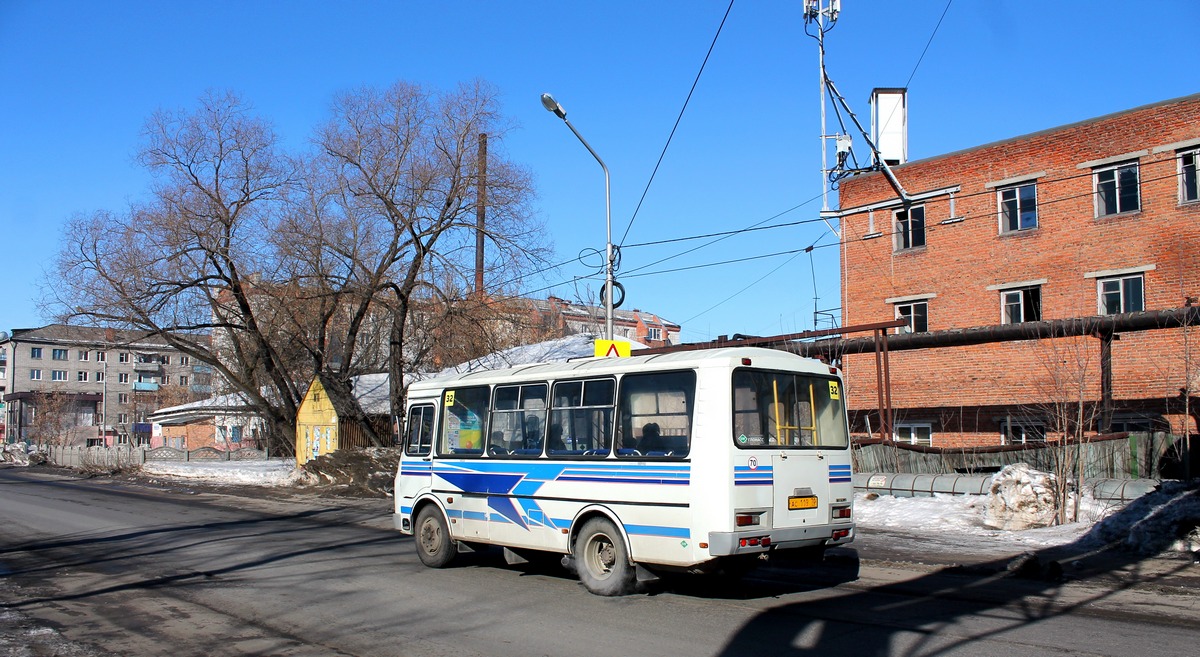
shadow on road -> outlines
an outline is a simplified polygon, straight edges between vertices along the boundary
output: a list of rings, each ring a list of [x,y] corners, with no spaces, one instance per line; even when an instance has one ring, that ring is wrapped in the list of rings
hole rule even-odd
[[[971,566],[945,567],[910,580],[865,588],[851,593],[783,605],[758,614],[739,629],[718,654],[724,657],[751,655],[756,657],[853,655],[857,657],[943,654],[966,648],[972,654],[988,654],[975,644],[1030,623],[1070,614],[1134,588],[1158,582],[1194,570],[1189,559],[1165,560],[1166,567],[1142,568],[1153,557],[1170,548],[1180,535],[1197,527],[1200,517],[1170,513],[1162,507],[1185,502],[1194,510],[1200,487],[1194,483],[1165,505],[1132,503],[1074,543]],[[1174,518],[1174,530],[1144,535],[1136,550],[1114,544],[1113,528],[1137,527],[1166,514]],[[1066,595],[1064,582],[1093,579],[1103,579],[1105,585]],[[797,573],[783,570],[783,577],[797,577]]]

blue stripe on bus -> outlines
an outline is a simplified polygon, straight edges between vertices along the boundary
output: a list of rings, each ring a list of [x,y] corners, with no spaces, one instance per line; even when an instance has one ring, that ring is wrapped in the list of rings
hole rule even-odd
[[[828,467],[829,483],[844,483],[852,481],[851,472],[851,466],[848,464],[830,464]]]
[[[676,480],[652,478],[629,478],[607,477],[569,476],[561,476],[556,481],[602,482],[603,483],[629,483],[642,484],[665,485],[686,485],[690,482],[686,480]]]
[[[648,525],[635,525],[625,524],[624,526],[626,533],[632,536],[636,535],[641,536],[655,536],[686,539],[690,538],[690,529],[681,527],[671,527]]]

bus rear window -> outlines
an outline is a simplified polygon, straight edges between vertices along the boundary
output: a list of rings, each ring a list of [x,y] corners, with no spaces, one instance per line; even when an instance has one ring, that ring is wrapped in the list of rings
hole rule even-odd
[[[774,448],[846,448],[849,441],[839,380],[791,373],[741,369],[734,372],[733,379],[734,396],[733,439],[739,448],[769,447]]]

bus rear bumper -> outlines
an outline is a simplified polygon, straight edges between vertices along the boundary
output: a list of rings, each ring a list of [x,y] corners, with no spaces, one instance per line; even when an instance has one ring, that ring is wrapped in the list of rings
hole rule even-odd
[[[759,553],[775,549],[788,549],[815,546],[832,546],[850,543],[854,537],[854,524],[840,524],[822,526],[750,531],[728,532],[709,532],[709,553],[713,556],[723,556]],[[839,538],[833,539],[835,531],[839,533]]]

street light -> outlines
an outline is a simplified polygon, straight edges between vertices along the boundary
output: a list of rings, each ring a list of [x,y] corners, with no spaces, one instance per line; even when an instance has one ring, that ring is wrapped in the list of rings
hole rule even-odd
[[[601,158],[576,129],[566,117],[566,112],[560,104],[548,93],[543,93],[541,97],[542,105],[549,111],[553,113],[565,123],[601,166],[605,177],[606,209],[606,249],[604,297],[606,318],[605,323],[605,339],[613,340],[613,297],[614,291],[613,268],[613,246],[611,238],[611,200],[609,171]]]

